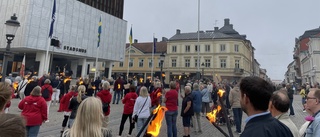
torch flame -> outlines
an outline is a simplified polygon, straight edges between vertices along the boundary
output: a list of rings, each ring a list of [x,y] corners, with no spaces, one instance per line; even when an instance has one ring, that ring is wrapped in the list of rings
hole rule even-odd
[[[220,89],[219,88],[217,95],[218,93],[219,97],[223,97],[223,94],[226,92],[224,90]]]
[[[157,94],[157,98],[163,95],[160,93],[162,92],[158,92]]]
[[[153,114],[156,114],[155,118],[151,121],[147,129],[147,133],[153,135],[151,136],[157,137],[159,134],[161,126],[161,124],[165,114],[165,111],[167,111],[167,108],[163,106],[158,105],[158,107],[157,108],[153,110]]]
[[[18,82],[14,82],[13,85],[14,90],[16,90],[18,87]]]
[[[218,112],[221,110],[221,106],[219,105],[218,104],[217,108],[216,108],[210,112],[208,113],[206,114],[208,115],[206,115],[211,123],[215,123],[216,121]]]
[[[72,78],[68,77],[64,79],[64,83],[67,83],[65,82],[72,80],[70,79]]]

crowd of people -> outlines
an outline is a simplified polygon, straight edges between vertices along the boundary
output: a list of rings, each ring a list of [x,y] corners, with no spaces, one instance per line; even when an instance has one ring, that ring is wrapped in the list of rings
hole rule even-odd
[[[51,105],[59,105],[59,112],[63,112],[61,124],[61,136],[66,137],[108,137],[112,136],[112,132],[108,127],[111,103],[115,105],[123,103],[123,111],[117,136],[121,136],[127,119],[129,119],[129,132],[126,136],[132,136],[133,130],[136,127],[136,133],[142,132],[144,136],[151,136],[146,133],[145,123],[151,115],[152,110],[161,105],[165,106],[167,110],[164,115],[167,127],[167,137],[177,137],[177,119],[179,115],[182,117],[183,137],[189,137],[192,132],[196,135],[202,134],[201,118],[204,117],[215,108],[222,105],[228,110],[227,113],[220,112],[217,116],[216,123],[221,126],[225,125],[228,121],[227,120],[233,119],[236,127],[235,133],[240,134],[241,137],[253,137],[257,136],[266,137],[316,137],[320,136],[320,103],[320,89],[316,88],[312,88],[308,85],[302,85],[299,93],[302,97],[302,105],[305,111],[309,113],[308,120],[299,131],[289,117],[295,115],[292,105],[294,91],[291,85],[283,83],[282,87],[275,91],[274,85],[258,77],[246,77],[237,82],[231,84],[226,82],[216,83],[210,80],[189,82],[182,88],[178,80],[169,82],[169,89],[165,89],[163,84],[157,79],[148,83],[140,83],[135,79],[126,81],[122,77],[118,77],[115,81],[111,81],[104,78],[101,80],[98,78],[94,81],[85,78],[74,85],[69,84],[58,76],[51,77],[47,74],[40,78],[34,77],[25,77],[22,79],[6,79],[4,83],[0,81],[0,110],[2,110],[0,116],[0,136],[6,134],[6,136],[36,137],[42,124],[50,121],[49,110]],[[22,110],[20,116],[10,114],[10,102],[11,98],[18,97],[21,99],[17,107]],[[244,111],[248,118],[242,122],[242,115]],[[222,96],[217,95],[219,90],[226,91]],[[17,87],[14,88],[13,83],[17,83]],[[15,134],[10,134],[9,131],[14,131]],[[181,109],[178,113],[179,107],[181,103]],[[241,128],[244,121],[245,127]]]

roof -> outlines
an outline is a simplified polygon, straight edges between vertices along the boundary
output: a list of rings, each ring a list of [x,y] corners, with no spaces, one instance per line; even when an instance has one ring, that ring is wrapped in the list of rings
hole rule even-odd
[[[305,31],[303,35],[299,37],[299,40],[301,40],[305,38],[308,38],[314,35],[316,35],[320,33],[320,27],[315,29]]]
[[[223,27],[219,29],[218,27],[214,27],[216,28],[213,30],[208,30],[204,32],[205,31],[199,31],[199,39],[237,39],[246,40],[246,35],[241,35],[234,29],[232,24],[230,24],[230,19],[225,19],[225,23]],[[198,32],[182,33],[180,33],[180,30],[177,30],[177,33],[169,39],[169,41],[182,40],[197,40],[198,38]]]
[[[144,43],[132,43],[132,46],[136,48],[142,52],[145,53],[152,53],[153,46],[153,42],[146,42]],[[163,53],[163,52],[165,53],[167,49],[167,42],[157,42],[156,45],[156,53]],[[128,42],[126,45],[126,48],[128,48],[130,44]]]

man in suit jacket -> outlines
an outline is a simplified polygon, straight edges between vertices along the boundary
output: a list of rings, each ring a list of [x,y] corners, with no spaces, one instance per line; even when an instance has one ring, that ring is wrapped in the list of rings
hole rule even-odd
[[[272,117],[272,116],[268,110],[269,101],[271,96],[273,92],[273,86],[269,83],[263,79],[255,76],[246,77],[241,80],[240,85],[241,96],[240,101],[241,107],[244,112],[249,116],[245,121],[246,125],[243,131],[239,137],[294,137],[288,127],[283,124],[278,120]]]

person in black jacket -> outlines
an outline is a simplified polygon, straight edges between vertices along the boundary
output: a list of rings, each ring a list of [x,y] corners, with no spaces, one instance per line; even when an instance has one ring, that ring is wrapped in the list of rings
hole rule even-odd
[[[87,95],[86,97],[85,92],[86,90],[84,85],[80,85],[78,88],[78,93],[77,97],[73,97],[70,101],[70,103],[68,107],[68,109],[72,110],[71,111],[71,114],[69,118],[69,122],[68,127],[71,128],[72,126],[77,113],[78,108],[80,104],[83,100],[87,98]]]
[[[191,118],[194,114],[193,105],[193,97],[191,93],[191,87],[189,86],[185,86],[185,97],[183,98],[182,105],[181,114],[183,121],[182,119],[183,123],[184,131],[184,136],[182,137],[190,137],[190,130],[191,122]]]
[[[241,80],[240,85],[240,89],[241,93],[240,102],[242,110],[249,116],[245,121],[246,125],[243,131],[239,137],[294,137],[288,127],[283,124],[278,120],[272,117],[272,116],[268,110],[269,101],[273,92],[273,86],[262,78],[254,76],[249,76],[251,77],[246,77]]]
[[[37,78],[38,77],[34,76],[30,79],[32,80],[27,84],[24,92],[25,96],[29,96],[32,91],[34,87],[38,86],[38,83]]]
[[[286,87],[288,96],[290,100],[290,111],[289,116],[292,116],[290,115],[294,116],[295,115],[294,110],[292,105],[293,101],[293,97],[294,91],[291,85],[289,84],[287,84]]]

